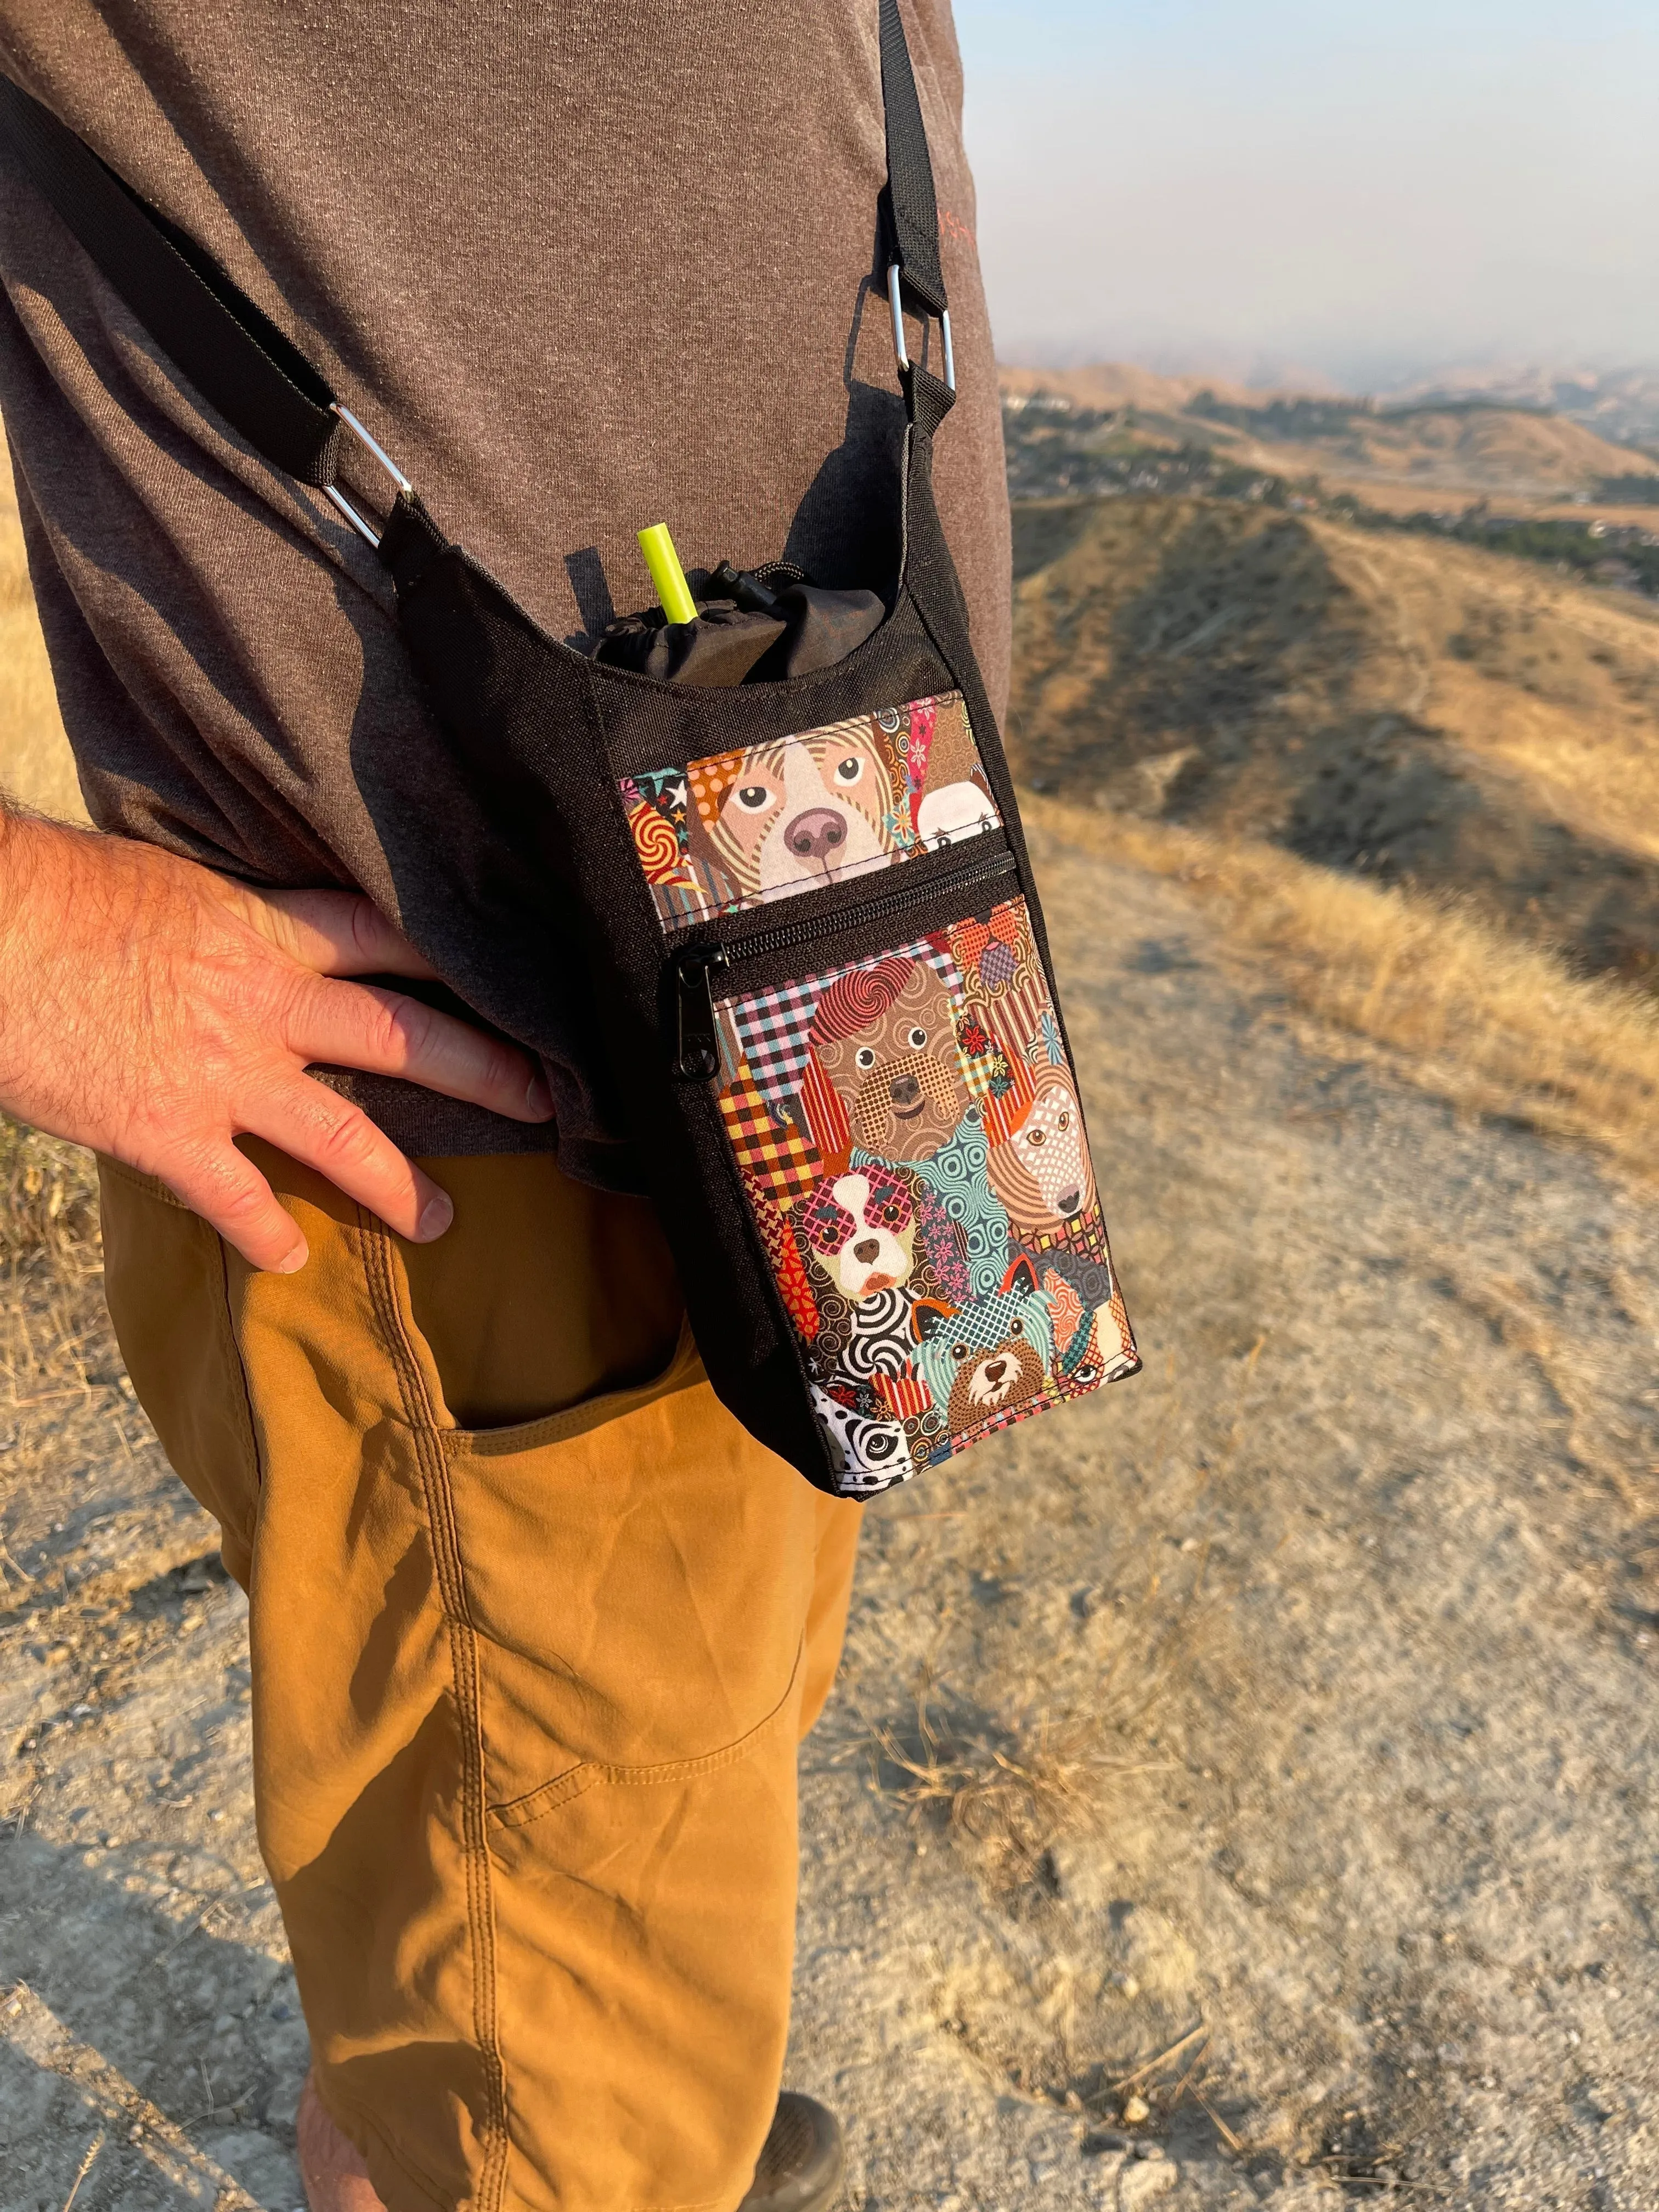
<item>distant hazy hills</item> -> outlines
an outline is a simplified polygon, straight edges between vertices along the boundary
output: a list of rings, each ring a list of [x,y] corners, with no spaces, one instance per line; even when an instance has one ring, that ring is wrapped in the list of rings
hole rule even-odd
[[[1613,446],[1659,448],[1659,368],[1635,368],[1613,371],[1523,365],[1495,369],[1489,366],[1449,369],[1376,398],[1381,412],[1483,403],[1491,406],[1552,413],[1591,430]],[[1081,406],[1114,408],[1127,405],[1179,412],[1206,390],[1224,401],[1256,409],[1277,400],[1309,399],[1359,404],[1357,395],[1346,395],[1318,377],[1270,389],[1242,386],[1212,375],[1161,376],[1131,364],[1109,362],[1069,369],[1005,368],[1001,373],[1005,392],[1018,393],[1041,390],[1064,392]]]
[[[1484,400],[1449,406],[1434,403],[1373,411],[1287,405],[1269,411],[1261,428],[1247,410],[1237,410],[1233,420],[1245,440],[1254,439],[1264,465],[1291,471],[1300,462],[1360,483],[1391,483],[1419,489],[1465,489],[1546,501],[1604,497],[1609,486],[1654,477],[1654,459],[1639,451],[1613,444],[1582,424],[1561,415],[1503,408]]]
[[[1395,396],[1400,403],[1418,403],[1447,398],[1456,399],[1480,398],[1551,410],[1593,428],[1613,441],[1659,446],[1659,369],[1633,368],[1613,372],[1525,367],[1496,372],[1488,368],[1446,372]]]
[[[1006,402],[1016,416],[1031,415],[1034,422],[1059,409],[1092,417],[1094,441],[1128,436],[1167,451],[1200,443],[1236,465],[1287,477],[1317,475],[1329,490],[1350,486],[1385,502],[1453,493],[1525,501],[1528,512],[1560,504],[1659,502],[1659,458],[1610,435],[1613,417],[1594,413],[1610,397],[1575,384],[1578,410],[1565,412],[1528,392],[1475,394],[1443,392],[1415,399],[1380,403],[1337,395],[1253,392],[1198,377],[1165,378],[1124,364],[1105,364],[1067,370],[1005,369],[1000,373]],[[1652,380],[1656,432],[1659,432],[1659,377]],[[1638,405],[1633,384],[1624,398],[1629,410]]]

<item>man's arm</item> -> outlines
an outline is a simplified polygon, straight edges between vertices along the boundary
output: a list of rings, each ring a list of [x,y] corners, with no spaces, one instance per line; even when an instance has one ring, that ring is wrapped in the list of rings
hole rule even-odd
[[[85,1144],[158,1177],[258,1267],[295,1271],[307,1257],[304,1237],[234,1138],[257,1134],[319,1171],[403,1235],[424,1243],[441,1234],[453,1216],[449,1200],[360,1110],[303,1072],[314,1062],[401,1077],[527,1123],[550,1119],[552,1102],[544,1077],[524,1054],[397,992],[338,979],[375,973],[427,978],[432,969],[365,896],[337,891],[258,893],[156,848],[34,819],[0,806],[0,1106],[52,1133]]]

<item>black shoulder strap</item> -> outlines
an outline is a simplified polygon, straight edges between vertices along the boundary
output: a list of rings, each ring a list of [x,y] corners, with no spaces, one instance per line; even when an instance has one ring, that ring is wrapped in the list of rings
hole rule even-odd
[[[927,311],[940,317],[947,313],[948,303],[939,259],[936,197],[928,143],[898,0],[880,0],[879,33],[888,177],[880,203],[888,259],[898,267],[904,286]]]
[[[9,80],[0,76],[0,139],[3,139],[114,289],[158,344],[219,412],[270,461],[304,483],[320,487],[332,482],[340,428],[327,382],[205,251],[132,192],[74,133]]]
[[[145,330],[217,411],[267,460],[303,483],[325,489],[335,484],[343,422],[335,396],[325,379],[202,247],[143,199],[46,108],[0,75],[0,143],[9,149]],[[927,313],[946,314],[931,159],[897,0],[879,0],[880,51],[889,173],[881,204],[884,249],[905,289]],[[906,392],[915,412],[914,376],[905,374]]]

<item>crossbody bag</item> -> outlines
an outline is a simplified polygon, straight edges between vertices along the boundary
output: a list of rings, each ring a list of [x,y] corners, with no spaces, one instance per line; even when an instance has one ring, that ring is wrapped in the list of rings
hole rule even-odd
[[[899,472],[902,558],[878,628],[832,665],[786,679],[696,689],[608,664],[552,637],[430,516],[412,484],[296,347],[197,243],[140,198],[47,110],[0,79],[0,137],[151,337],[205,401],[269,463],[320,493],[374,549],[393,583],[402,638],[436,709],[437,741],[410,752],[404,786],[410,824],[428,854],[421,908],[401,917],[413,943],[443,909],[488,939],[489,975],[466,993],[476,1010],[533,1052],[550,1048],[553,996],[581,1003],[617,1121],[627,1130],[674,1255],[697,1343],[718,1396],[754,1436],[830,1494],[866,1498],[1007,1427],[1133,1371],[1139,1361],[1115,1277],[1073,1063],[1012,787],[931,487],[933,441],[956,394],[931,159],[896,0],[878,0],[888,174],[880,207],[887,292],[908,422]],[[392,497],[382,520],[339,474],[350,447],[386,471]],[[908,350],[905,312],[940,337],[936,368]]]

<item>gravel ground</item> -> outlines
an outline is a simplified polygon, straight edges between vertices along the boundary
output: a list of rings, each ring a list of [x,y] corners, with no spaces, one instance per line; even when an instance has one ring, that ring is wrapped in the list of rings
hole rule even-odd
[[[1042,854],[1052,925],[1145,1374],[873,1507],[842,1692],[804,1757],[805,1869],[792,2075],[847,2117],[851,2206],[1210,2208],[1383,2201],[1474,2208],[1648,2208],[1659,2202],[1651,1991],[1659,1905],[1654,1820],[1659,1205],[1522,1129],[1467,1123],[1350,1045],[1305,1035],[1261,975],[1237,967],[1182,890],[1048,845]],[[0,2206],[44,2212],[78,2209],[300,2204],[291,2129],[306,2039],[252,1827],[244,1610],[213,1556],[213,1530],[171,1480],[76,1286],[20,1299],[33,1344],[0,1392]]]

